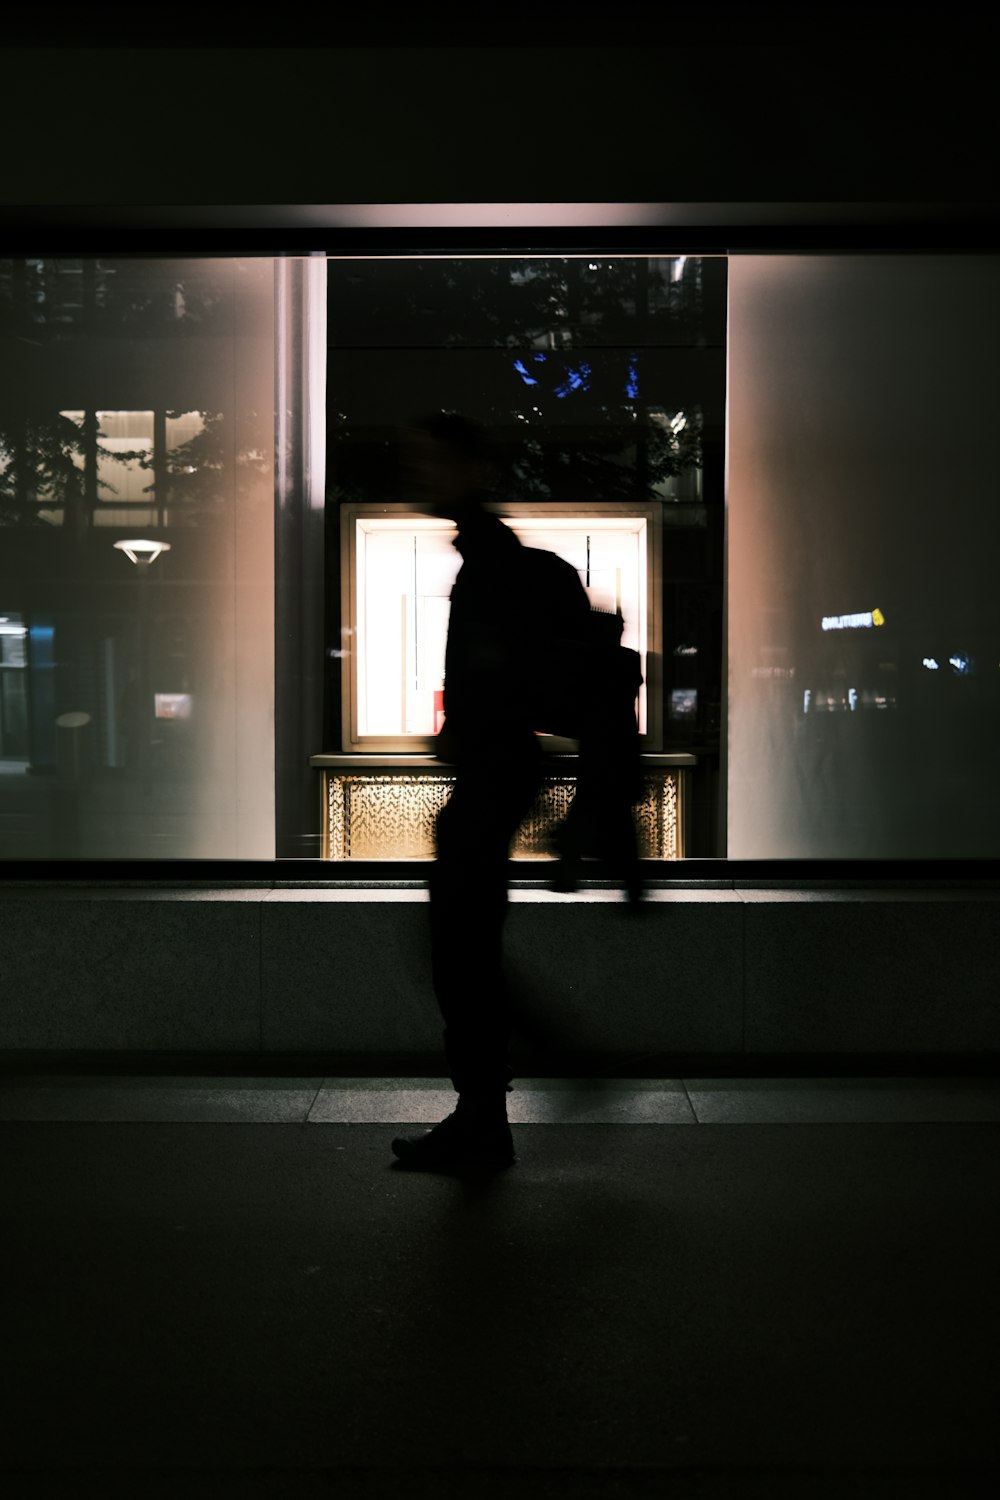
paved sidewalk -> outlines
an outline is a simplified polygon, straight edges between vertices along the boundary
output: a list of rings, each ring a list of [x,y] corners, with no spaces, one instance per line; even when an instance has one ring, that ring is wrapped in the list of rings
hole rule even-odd
[[[529,1080],[510,1097],[519,1165],[485,1183],[396,1171],[388,1147],[399,1122],[432,1119],[448,1095],[438,1080],[23,1079],[0,1085],[0,1251],[4,1340],[0,1485],[5,1500],[93,1497],[347,1497],[678,1497],[682,1500],[995,1495],[999,1478],[998,1090],[991,1080],[653,1080],[598,1084]]]

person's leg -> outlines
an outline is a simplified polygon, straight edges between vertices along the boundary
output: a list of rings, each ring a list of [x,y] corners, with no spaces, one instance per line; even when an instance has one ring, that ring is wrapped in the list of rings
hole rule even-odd
[[[578,890],[583,868],[583,826],[580,797],[577,790],[571,803],[567,814],[553,836],[552,847],[557,859],[549,888],[558,893],[572,893]]]
[[[484,773],[461,775],[450,800],[438,818],[437,857],[430,877],[433,983],[445,1025],[444,1040],[446,1059],[454,1086],[459,1094],[505,1093],[512,1074],[508,1054],[510,1027],[509,1001],[504,971],[502,937],[508,908],[507,869],[511,842],[538,789],[539,775],[534,765],[492,776]]]
[[[632,806],[623,799],[609,796],[602,820],[601,853],[613,877],[621,881],[633,906],[641,902],[644,891]]]
[[[423,1136],[393,1141],[395,1154],[412,1165],[442,1165],[471,1139],[477,1155],[513,1161],[513,1150],[506,1113],[506,1095],[512,1074],[509,1060],[510,1010],[503,968],[502,935],[507,909],[507,863],[512,838],[538,787],[535,769],[515,776],[491,777],[481,774],[460,776],[451,797],[437,820],[437,856],[431,875],[432,980],[443,1019],[446,1064],[458,1097],[455,1114]]]
[[[502,958],[502,933],[507,909],[506,866],[511,830],[498,805],[489,803],[489,789],[477,782],[460,781],[438,819],[437,856],[431,875],[431,945],[433,986],[444,1021],[444,1050],[449,1073],[458,1094],[505,1092],[511,1071],[507,1055],[509,1019]]]

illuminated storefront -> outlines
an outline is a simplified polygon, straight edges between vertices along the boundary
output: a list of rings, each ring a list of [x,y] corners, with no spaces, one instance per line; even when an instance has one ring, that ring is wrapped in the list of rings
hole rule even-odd
[[[992,458],[986,440],[998,280],[993,255],[784,253],[672,247],[669,230],[619,251],[625,231],[534,234],[527,215],[510,248],[431,230],[399,250],[375,228],[364,254],[339,244],[298,252],[19,254],[0,260],[0,542],[0,857],[7,861],[167,860],[350,863],[351,873],[430,858],[434,815],[450,786],[450,769],[433,756],[449,595],[458,562],[449,537],[408,494],[396,461],[399,433],[426,410],[461,410],[485,427],[501,458],[497,505],[525,540],[567,556],[599,605],[620,607],[645,673],[639,711],[649,795],[636,814],[647,860],[990,856],[1000,832],[991,754],[1000,708]],[[549,782],[513,852],[537,861],[573,793],[573,744],[549,742]],[[933,790],[916,748],[945,740],[953,747]]]

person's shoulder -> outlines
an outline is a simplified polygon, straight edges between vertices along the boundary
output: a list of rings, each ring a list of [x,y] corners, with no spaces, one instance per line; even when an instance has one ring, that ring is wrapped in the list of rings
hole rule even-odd
[[[577,569],[569,562],[551,550],[524,546],[522,554],[522,584],[526,600],[541,617],[563,627],[584,628],[584,619],[590,612],[590,602]]]
[[[567,578],[571,575],[576,579],[578,575],[574,567],[552,550],[524,544],[521,553],[523,565],[527,571],[537,574],[541,578]]]
[[[552,550],[525,546],[523,551],[527,566],[543,581],[558,587],[570,588],[575,591],[583,592],[583,586],[577,569],[568,561]]]

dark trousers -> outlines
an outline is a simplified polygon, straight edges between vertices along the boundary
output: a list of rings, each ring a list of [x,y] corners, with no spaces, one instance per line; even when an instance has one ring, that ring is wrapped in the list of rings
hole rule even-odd
[[[437,854],[430,878],[433,985],[443,1018],[446,1065],[457,1092],[468,1097],[504,1093],[512,1077],[509,1054],[511,1024],[508,993],[503,970],[502,933],[507,910],[507,867],[513,835],[533,802],[541,780],[539,764],[534,760],[494,769],[483,767],[460,769],[450,798],[436,822]]]
[[[642,900],[643,887],[632,802],[615,787],[610,790],[579,784],[566,818],[556,836],[555,847],[560,859],[554,879],[555,889],[576,890],[583,873],[583,858],[588,857],[600,859],[611,876],[624,884],[631,902]]]

